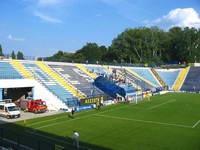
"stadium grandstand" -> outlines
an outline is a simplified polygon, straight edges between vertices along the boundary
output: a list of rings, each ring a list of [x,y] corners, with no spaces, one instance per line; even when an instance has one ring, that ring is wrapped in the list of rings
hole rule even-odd
[[[43,99],[47,101],[48,109],[53,110],[67,109],[80,105],[82,99],[98,97],[107,97],[107,100],[112,100],[118,97],[126,99],[126,95],[135,95],[135,93],[149,91],[153,94],[166,89],[162,86],[163,81],[170,91],[190,91],[199,92],[198,80],[199,67],[191,67],[186,70],[186,72],[182,71],[186,68],[170,69],[155,69],[152,72],[152,68],[144,67],[110,66],[81,64],[54,62],[19,60],[11,60],[7,59],[5,60],[1,60],[0,65],[1,92],[0,99],[11,98],[7,93],[10,89],[16,89],[11,91],[19,98],[26,98],[31,95],[35,99]],[[95,85],[95,79],[101,76],[110,82],[104,82],[108,88],[111,83],[116,86],[112,88],[122,88],[124,90],[125,94],[120,95],[119,93],[112,94],[106,90],[103,86],[98,87]],[[17,88],[24,88],[24,92],[18,92]],[[193,79],[196,75],[198,78]],[[131,98],[134,102],[134,97]],[[102,83],[103,79],[101,79]]]
[[[177,1],[171,0],[163,1],[131,0],[0,0],[0,99],[0,150],[200,150],[200,42],[200,0],[185,0]]]
[[[140,110],[139,105],[148,105],[141,100],[150,99],[155,99],[153,95],[161,95],[165,93],[175,93],[186,92],[199,93],[200,90],[199,85],[199,80],[198,75],[200,71],[199,67],[191,67],[167,69],[156,67],[157,68],[147,67],[134,67],[122,66],[90,64],[56,62],[42,61],[25,60],[3,59],[0,62],[0,102],[5,99],[12,99],[13,103],[18,103],[18,101],[31,98],[36,100],[38,99],[45,100],[49,112],[44,114],[48,116],[56,113],[63,114],[60,112],[70,112],[73,110],[78,113],[80,111],[87,109],[97,108],[101,105],[104,106],[119,103],[125,103],[138,104],[138,108],[134,107]],[[6,134],[6,140],[1,141],[3,142],[5,147],[9,147],[8,145],[15,147],[17,141],[13,140]],[[176,126],[184,126],[184,125],[165,123],[161,123],[158,121],[144,121],[132,119],[132,121],[136,121],[143,122]],[[156,107],[177,101],[172,98],[166,102],[156,104],[147,109],[153,109]],[[43,115],[39,116],[35,115],[27,117],[27,114],[22,114],[21,118],[13,120],[16,121],[24,120],[24,115],[26,119],[42,117]],[[22,144],[17,143],[19,147],[25,149],[30,149],[31,146],[26,143]],[[5,136],[4,134],[9,131],[4,127],[1,132],[1,136]],[[42,147],[49,149],[48,146],[44,144],[39,144],[39,150]],[[50,140],[44,135],[47,133],[38,133],[40,137],[41,135],[48,141]],[[65,147],[65,145],[58,143],[53,140],[54,143],[61,145],[61,149]],[[193,128],[197,126],[199,122],[197,122],[190,128]],[[84,146],[80,149],[86,149],[90,146],[86,144],[86,148]],[[1,123],[5,124],[8,120],[4,119]],[[101,113],[107,112],[106,106]],[[38,122],[33,122],[30,124],[41,124]],[[115,117],[110,119],[120,119],[122,118]],[[110,117],[106,115],[97,115],[99,116]],[[26,125],[26,121],[20,121],[22,122]],[[33,136],[38,136],[35,132]],[[15,134],[12,130],[11,135]],[[51,145],[50,147],[55,147],[55,145]],[[94,149],[98,149],[96,145]],[[92,115],[95,112],[91,112]],[[79,126],[73,124],[73,126]],[[189,128],[191,126],[185,126]],[[157,146],[156,149],[160,149]]]

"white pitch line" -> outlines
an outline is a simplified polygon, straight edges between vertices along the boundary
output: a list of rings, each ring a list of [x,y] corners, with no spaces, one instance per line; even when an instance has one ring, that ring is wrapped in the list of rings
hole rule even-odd
[[[85,118],[98,114],[100,114],[108,112],[113,111],[117,109],[127,108],[126,107],[131,105],[125,105],[127,106],[118,107],[110,110],[102,111],[101,113],[101,111],[97,113],[84,116],[85,117],[76,118],[76,117],[75,115],[75,119],[72,119],[63,121],[50,124],[38,127],[39,128],[34,128],[36,129],[40,129],[52,126],[60,124],[62,122],[69,122],[80,119]],[[41,121],[41,122],[45,122],[55,120],[62,118],[62,117],[58,118],[52,119]],[[33,123],[30,125],[36,124],[40,124],[40,122],[35,123]]]
[[[90,114],[92,115],[87,115],[83,117],[77,118],[72,119],[58,122],[46,125],[35,128],[33,129],[40,129],[52,126],[60,124],[62,122],[69,122],[81,119],[90,117],[91,116],[96,114]]]
[[[99,115],[97,114],[93,116],[95,116],[104,117],[116,119],[125,120],[139,122],[147,123],[156,124],[168,126],[185,127],[183,128],[193,128],[190,126],[178,124],[166,123],[160,122],[150,121],[135,119],[120,117],[119,117],[104,115]]]
[[[194,128],[200,123],[200,120],[199,120],[191,127]]]
[[[173,99],[171,100],[170,100],[166,102],[156,105],[153,106],[147,109],[149,110],[159,107],[166,104],[171,103],[177,100]]]
[[[45,122],[57,120],[61,119],[66,118],[68,117],[68,113],[66,113],[66,115],[59,117],[45,120],[32,123],[27,124],[27,127],[30,127],[34,125],[40,124]],[[86,111],[84,112],[88,112],[90,111]],[[63,111],[63,113],[64,113],[64,112]]]
[[[39,128],[35,128],[35,129],[39,129],[52,126],[60,124],[62,122],[68,122],[80,119],[89,117],[94,115],[97,114],[105,113],[111,111],[118,109],[120,109],[124,108],[128,106],[129,106],[131,105],[128,105],[124,106],[116,108],[110,110],[104,111],[97,113],[88,115],[83,117],[78,118],[77,119],[75,115],[75,119],[67,120],[68,121],[64,120],[66,121],[62,121],[50,124],[38,127]],[[55,118],[42,121],[34,123],[33,122],[30,126],[34,125],[36,124],[40,124],[41,123],[50,121],[59,119],[64,118],[66,117],[61,117],[59,118]],[[29,127],[29,125],[27,125],[28,127]]]
[[[60,119],[67,118],[67,114],[66,116],[58,117],[59,118],[54,118],[46,120],[40,121],[33,123],[27,124],[27,128],[28,127],[39,124],[50,121],[52,121]]]

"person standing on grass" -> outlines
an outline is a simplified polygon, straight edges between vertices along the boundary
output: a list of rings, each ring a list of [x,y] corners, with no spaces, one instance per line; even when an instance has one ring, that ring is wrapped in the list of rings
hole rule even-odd
[[[73,131],[72,139],[74,147],[75,146],[78,150],[79,148],[79,133],[77,131]]]
[[[74,118],[74,114],[75,112],[74,108],[72,108],[70,113],[68,113],[68,116],[73,119]]]
[[[72,108],[71,113],[72,117],[74,117],[75,112],[74,108]]]
[[[100,110],[100,104],[98,100],[96,103],[96,109],[99,110]]]

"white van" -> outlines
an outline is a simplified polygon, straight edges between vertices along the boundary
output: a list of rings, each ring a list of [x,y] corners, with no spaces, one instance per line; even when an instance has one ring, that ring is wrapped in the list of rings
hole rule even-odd
[[[20,116],[20,112],[18,107],[13,103],[10,101],[6,100],[4,101],[0,101],[0,116],[1,116],[5,117],[9,119],[10,118],[19,118]]]

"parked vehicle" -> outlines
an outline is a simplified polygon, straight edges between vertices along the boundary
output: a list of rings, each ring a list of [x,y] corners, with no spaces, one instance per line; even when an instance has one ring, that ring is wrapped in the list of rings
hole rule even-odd
[[[29,99],[20,100],[19,104],[20,108],[24,111],[38,113],[46,112],[47,111],[47,107],[46,102],[40,99],[36,100],[31,99],[33,98],[27,98]]]
[[[18,118],[20,117],[20,113],[19,108],[15,105],[17,104],[12,103],[12,100],[11,99],[7,99],[7,100],[0,101],[0,116],[1,116],[5,117],[9,119],[10,118]]]

